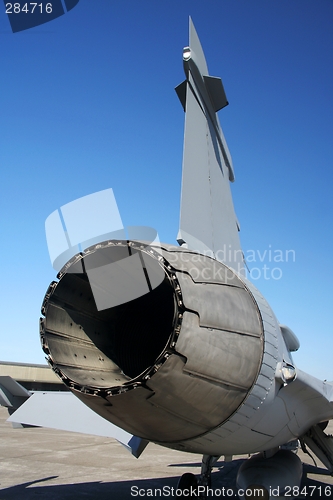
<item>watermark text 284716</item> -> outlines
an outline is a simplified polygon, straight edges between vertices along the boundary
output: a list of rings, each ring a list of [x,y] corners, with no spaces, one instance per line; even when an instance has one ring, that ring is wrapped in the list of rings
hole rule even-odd
[[[15,33],[34,28],[50,22],[62,16],[70,11],[77,6],[80,0],[39,0],[36,2],[28,2],[24,0],[18,0],[11,2],[3,0],[7,16],[13,33]]]
[[[45,13],[49,14],[52,13],[52,3],[50,2],[46,4],[34,2],[26,3],[22,5],[17,2],[15,3],[6,3],[5,5],[7,14],[17,14],[24,13],[29,14],[27,13],[33,14],[35,11],[41,13]]]

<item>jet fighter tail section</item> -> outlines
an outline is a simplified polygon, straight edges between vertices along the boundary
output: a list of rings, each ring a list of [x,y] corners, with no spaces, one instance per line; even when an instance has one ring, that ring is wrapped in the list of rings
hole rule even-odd
[[[205,57],[198,36],[190,18],[190,46],[183,49],[183,60],[186,79],[176,90],[186,113],[185,122],[180,224],[177,240],[181,246],[185,244],[188,248],[211,256],[222,262],[241,273],[244,267],[243,256],[238,233],[239,227],[233,205],[230,188],[230,184],[234,179],[232,160],[216,112],[228,104],[221,79],[209,75]]]

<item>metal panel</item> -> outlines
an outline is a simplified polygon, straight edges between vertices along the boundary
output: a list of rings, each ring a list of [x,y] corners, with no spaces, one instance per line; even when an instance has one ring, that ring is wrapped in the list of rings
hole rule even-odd
[[[176,347],[177,351],[186,356],[187,360],[185,367],[185,371],[198,374],[213,381],[233,387],[239,388],[245,391],[251,387],[257,374],[262,354],[261,340],[258,338],[221,330],[217,330],[204,328],[200,328],[199,323],[199,319],[196,314],[185,312],[184,314],[181,333],[177,342]]]
[[[176,270],[185,272],[189,274],[194,282],[199,283],[207,283],[226,284],[232,286],[236,286],[241,288],[245,287],[243,282],[238,278],[234,272],[222,263],[213,259],[208,256],[202,255],[191,251],[183,252],[166,249],[163,248],[163,254],[168,261]]]
[[[261,401],[260,397],[254,396],[251,393],[247,398],[245,404],[256,410],[259,409],[261,402]]]
[[[234,287],[223,286],[207,284],[206,285],[194,284],[190,277],[181,273],[176,274],[182,289],[184,304],[187,309],[193,310],[198,312],[200,319],[200,325],[203,326],[259,336],[262,334],[260,318],[254,302],[249,293],[245,290]]]
[[[138,386],[140,387],[126,392],[111,396],[106,399],[80,393],[76,393],[79,398],[95,411],[108,420],[130,432],[142,438],[157,442],[171,442],[183,439],[187,439],[201,434],[205,431],[205,427],[199,422],[197,423],[189,421],[163,407],[159,406],[152,398],[154,393],[147,387]]]
[[[180,417],[188,427],[193,423],[202,427],[202,433],[207,431],[223,422],[241,403],[245,395],[244,391],[241,391],[232,387],[226,387],[198,377],[193,377],[188,374],[183,372],[184,362],[179,356],[171,356],[146,385],[154,391],[154,395],[149,399],[150,403],[164,409],[172,414]]]
[[[260,373],[265,376],[270,380],[273,380],[275,373],[275,369],[274,367],[273,369],[273,365],[275,368],[276,363],[276,360],[274,364],[269,364],[269,361],[271,361],[274,359],[270,357],[270,359],[264,360],[261,367]]]
[[[263,387],[267,392],[271,386],[272,382],[271,379],[261,373],[260,374],[256,382],[256,383],[259,387]]]

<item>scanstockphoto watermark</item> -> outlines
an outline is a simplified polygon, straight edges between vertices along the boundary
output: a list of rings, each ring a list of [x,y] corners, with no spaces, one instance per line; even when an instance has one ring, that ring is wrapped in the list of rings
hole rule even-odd
[[[238,490],[224,487],[220,488],[214,488],[202,485],[181,489],[165,485],[160,488],[141,488],[135,485],[131,487],[131,497],[147,497],[151,498],[168,497],[185,498],[183,497],[194,498],[199,498],[203,496],[206,498],[213,497],[223,497],[246,498],[247,496],[260,499],[265,498],[269,495],[269,497],[276,498],[283,496],[287,498],[310,497],[317,495],[325,497],[331,497],[332,491],[332,485],[321,486],[313,485],[306,485],[301,487],[295,486],[286,486],[282,488],[269,486],[267,491],[264,487],[250,487],[246,489],[239,488]]]
[[[58,271],[76,255],[93,245],[106,241],[143,242],[145,247],[150,246],[157,252],[163,255],[164,244],[160,242],[156,229],[143,226],[132,226],[125,228],[122,221],[115,197],[112,188],[104,190],[82,197],[64,205],[50,214],[45,223],[47,242],[52,266]],[[224,244],[222,248],[216,249],[210,249],[201,241],[191,236],[192,242],[189,248],[184,240],[178,250],[172,249],[167,253],[167,259],[171,265],[175,264],[175,268],[179,269],[178,264],[183,263],[186,270],[194,280],[229,280],[233,277],[225,276],[222,263],[234,270],[242,277],[255,281],[262,279],[267,280],[280,280],[287,265],[296,261],[296,252],[292,249],[283,249],[275,248],[270,244],[264,249],[248,249],[243,252],[239,247],[235,248],[230,244]],[[106,269],[98,265],[95,270],[91,268],[88,276],[90,281],[98,280],[96,290],[101,290],[101,281],[105,289]],[[132,269],[132,273],[136,274],[140,271],[139,267],[145,267],[145,263],[139,262],[137,256],[132,256],[129,251],[126,260],[126,267]],[[137,296],[141,295],[147,291],[146,279],[142,279],[143,286],[139,286]],[[117,271],[117,265],[109,265],[108,270],[112,277]],[[104,308],[104,291],[100,309]],[[123,255],[116,259],[116,262],[124,260]],[[130,269],[125,269],[124,281]],[[121,301],[126,302],[128,298],[127,294]],[[212,266],[211,260],[206,257],[213,258],[215,262]],[[160,273],[161,282],[165,276]]]
[[[193,279],[203,278],[208,280],[212,278],[222,278],[223,272],[220,266],[216,265],[212,267],[205,259],[209,257],[225,264],[236,271],[239,275],[254,281],[262,279],[269,280],[281,280],[286,266],[296,262],[296,251],[293,249],[278,249],[269,244],[267,248],[254,250],[250,249],[243,251],[239,249],[234,249],[229,245],[224,245],[223,248],[214,251],[210,250],[202,251],[194,255],[189,249],[184,248],[184,252],[175,254],[173,257],[169,255],[169,260],[171,264],[179,260],[187,264],[191,262],[194,266],[190,268],[190,273]],[[201,266],[196,266],[197,263],[201,263]]]
[[[237,262],[242,255],[248,264],[269,262],[274,264],[290,262],[295,262],[296,258],[296,252],[292,249],[274,249],[270,243],[267,248],[262,249],[250,249],[243,251],[239,249],[234,250],[230,245],[224,245],[223,248],[217,250],[213,253],[216,259],[222,262]],[[208,251],[206,255],[210,255]]]
[[[248,490],[240,489],[236,491],[232,488],[220,487],[222,488],[214,488],[202,485],[187,487],[189,488],[176,488],[171,486],[165,485],[159,488],[141,488],[135,485],[131,487],[131,497],[135,497],[142,498],[146,497],[151,498],[185,498],[206,498],[227,497],[242,498],[247,495],[252,495],[252,497],[263,498],[263,489],[259,487],[257,488],[252,488]]]
[[[266,249],[262,250],[257,249],[257,250],[250,249],[244,252],[244,256],[245,262],[248,268],[247,271],[251,280],[265,279],[266,280],[280,280],[283,276],[283,270],[282,268],[285,264],[296,263],[296,251],[293,249],[273,249],[271,244]]]

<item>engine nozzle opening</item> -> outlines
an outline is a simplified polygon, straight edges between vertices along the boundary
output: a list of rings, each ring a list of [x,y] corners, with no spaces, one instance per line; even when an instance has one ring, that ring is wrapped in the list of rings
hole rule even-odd
[[[43,323],[43,343],[54,367],[75,384],[99,388],[107,388],[121,385],[135,379],[153,366],[165,350],[172,335],[176,308],[173,285],[169,275],[156,254],[143,249],[131,248],[129,253],[127,241],[120,245],[112,245],[95,249],[82,256],[80,266],[69,266],[46,301],[45,316]],[[105,307],[106,302],[112,307]],[[101,297],[104,301],[101,308]]]

